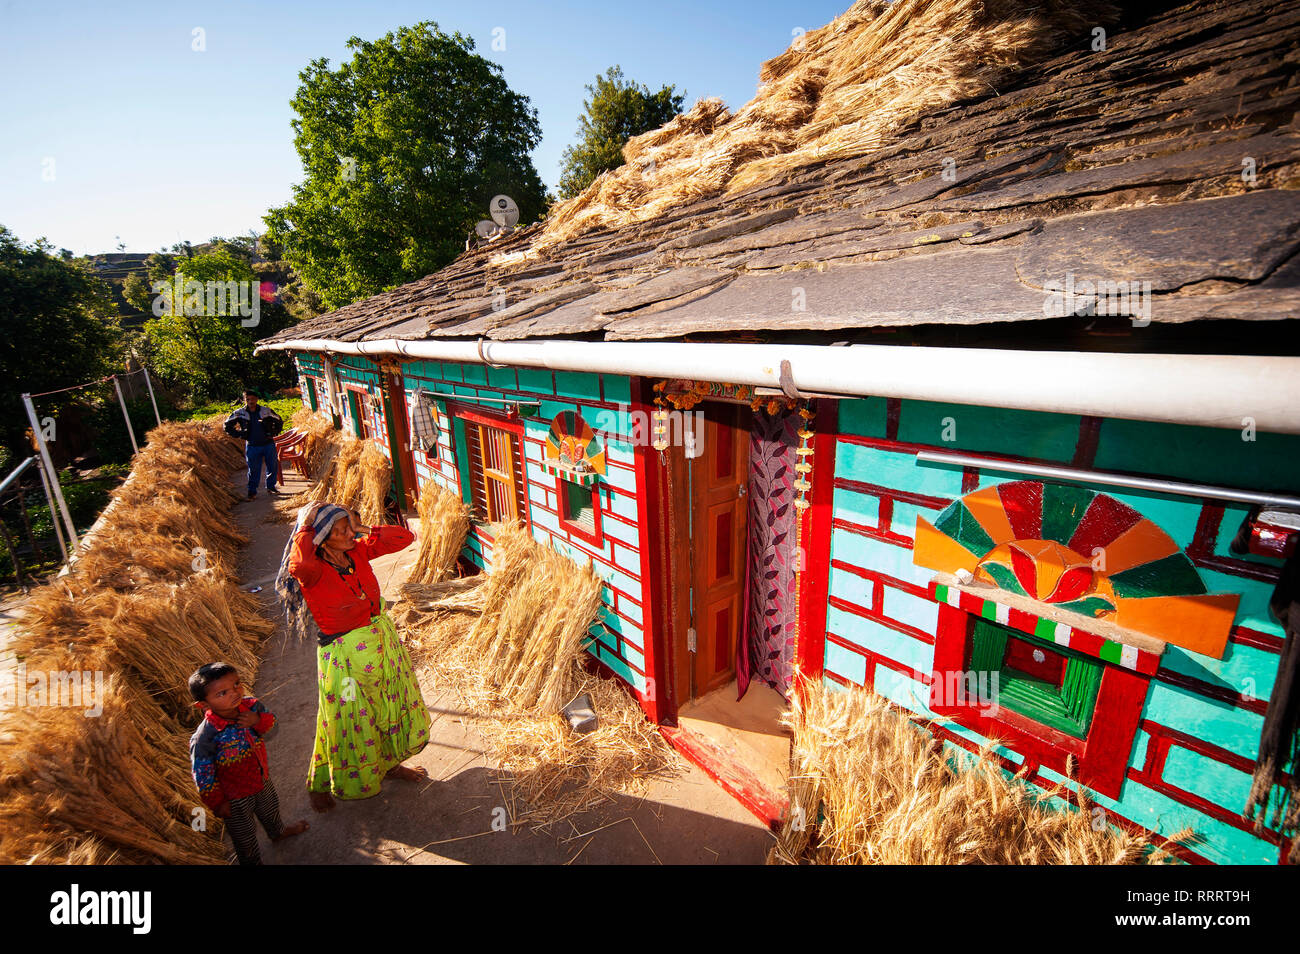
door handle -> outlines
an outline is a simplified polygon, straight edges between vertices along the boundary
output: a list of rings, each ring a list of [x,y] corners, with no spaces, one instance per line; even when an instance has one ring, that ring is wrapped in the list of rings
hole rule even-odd
[[[746,495],[747,491],[747,484],[738,484],[738,497],[742,497]]]

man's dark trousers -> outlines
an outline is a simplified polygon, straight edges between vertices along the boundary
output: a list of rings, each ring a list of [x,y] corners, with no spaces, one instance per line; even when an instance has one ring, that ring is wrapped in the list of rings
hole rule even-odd
[[[252,495],[257,489],[261,470],[264,464],[266,471],[266,484],[268,492],[275,489],[277,472],[277,458],[274,441],[261,445],[254,445],[249,443],[246,448],[246,458],[248,469],[248,494]]]

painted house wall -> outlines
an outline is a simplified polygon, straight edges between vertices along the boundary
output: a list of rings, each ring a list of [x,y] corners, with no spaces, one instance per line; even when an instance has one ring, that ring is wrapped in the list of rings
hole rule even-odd
[[[318,408],[329,408],[328,392],[325,384],[324,369],[324,363],[320,355],[312,354],[301,354],[296,356],[297,367],[299,375],[299,385],[302,390],[302,404],[310,409],[311,405],[307,395],[307,387],[313,386]]]
[[[346,388],[357,387],[364,389],[366,400],[359,400],[360,412],[371,438],[375,440],[392,461],[392,456],[388,437],[387,424],[381,405],[377,412],[369,399],[378,398],[382,403],[382,385],[378,367],[367,358],[360,356],[341,356],[335,362],[335,373],[342,406],[341,420],[344,432],[350,436],[356,433],[350,403],[346,396]]]
[[[414,413],[419,389],[453,397],[435,397],[439,447],[434,457],[417,450],[412,454],[419,484],[430,480],[457,494],[464,492],[452,417],[456,402],[488,412],[500,412],[504,406],[497,401],[476,403],[475,398],[518,399],[536,403],[539,410],[524,419],[524,469],[529,524],[534,538],[582,564],[589,563],[603,581],[601,613],[591,630],[595,640],[588,651],[640,693],[646,690],[642,560],[637,519],[643,492],[637,481],[630,419],[631,380],[624,376],[542,371],[429,361],[409,361],[402,366],[408,421]],[[601,515],[599,546],[569,531],[560,521],[556,477],[541,468],[544,443],[555,415],[567,410],[577,411],[598,434],[607,454],[607,473],[597,481]],[[339,388],[349,384],[365,386],[370,394],[381,394],[377,366],[365,357],[351,356],[337,360]],[[483,525],[472,526],[462,557],[483,569],[491,557],[492,537]],[[386,427],[380,415],[373,432],[391,461]],[[351,419],[345,418],[343,428],[353,434]]]
[[[1297,488],[1300,438],[1265,434],[1246,442],[1242,432],[908,401],[868,399],[840,402],[836,442],[824,675],[828,684],[867,686],[914,713],[932,715],[929,706],[938,606],[927,590],[934,571],[913,565],[911,551],[918,514],[931,521],[956,497],[993,484],[1024,478],[1020,475],[917,463],[914,453],[923,448],[1021,457],[1038,461],[1277,491]],[[1284,635],[1266,607],[1281,561],[1232,555],[1227,548],[1247,508],[1185,497],[1130,492],[1099,484],[1091,488],[1122,501],[1159,525],[1192,558],[1209,592],[1238,592],[1242,598],[1223,660],[1169,645],[1151,682],[1119,799],[1098,796],[1098,804],[1149,830],[1167,835],[1189,825],[1206,840],[1190,847],[1200,858],[1219,863],[1277,863],[1280,839],[1272,832],[1258,838],[1238,816],[1246,801],[1264,713],[1277,671]],[[952,739],[973,749],[985,739],[959,725],[951,725]],[[1032,777],[1041,787],[1062,779],[1059,774],[1040,768]],[[1013,767],[1023,764],[1023,755],[1004,747],[997,750]]]

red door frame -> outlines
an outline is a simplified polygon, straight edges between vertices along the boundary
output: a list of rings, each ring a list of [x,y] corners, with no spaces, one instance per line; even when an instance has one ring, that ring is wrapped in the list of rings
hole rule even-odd
[[[812,469],[808,476],[812,487],[808,498],[809,506],[801,516],[799,540],[803,553],[798,587],[799,607],[795,686],[802,698],[806,683],[820,682],[823,677],[829,590],[829,580],[836,442],[838,423],[839,401],[817,398],[814,427]]]
[[[637,693],[641,705],[650,720],[657,724],[676,720],[676,706],[671,694],[672,681],[669,675],[667,646],[672,642],[665,621],[671,617],[660,609],[665,596],[669,561],[667,542],[661,534],[651,534],[650,525],[666,506],[663,481],[664,462],[660,454],[650,446],[653,392],[651,382],[643,378],[633,378],[631,382],[632,412],[646,423],[640,433],[628,436],[633,438],[636,488],[640,517],[637,522],[642,588],[642,620],[644,667],[648,687],[644,693]]]
[[[368,386],[356,384],[351,382],[345,382],[342,388],[343,394],[354,393],[357,407],[357,419],[352,422],[354,435],[361,439],[372,439],[375,428],[367,420],[367,402],[373,397]],[[364,433],[360,435],[356,434],[359,423]]]

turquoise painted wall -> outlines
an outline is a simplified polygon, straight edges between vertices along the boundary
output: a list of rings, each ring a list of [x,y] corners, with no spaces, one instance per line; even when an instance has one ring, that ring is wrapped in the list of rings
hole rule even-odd
[[[594,639],[589,651],[638,691],[646,688],[639,535],[637,525],[639,507],[629,413],[632,386],[628,377],[507,368],[434,361],[411,361],[402,365],[408,420],[415,410],[418,389],[434,393],[439,442],[436,453],[413,452],[418,481],[434,481],[457,494],[468,495],[464,432],[447,403],[496,412],[502,409],[502,397],[536,401],[537,410],[524,418],[524,463],[529,519],[534,537],[581,564],[589,564],[605,582],[600,617],[591,629]],[[556,478],[541,469],[542,447],[554,416],[564,410],[576,410],[598,433],[607,453],[607,474],[598,482],[602,514],[599,545],[570,532],[559,518]],[[379,396],[382,382],[373,362],[362,356],[346,356],[335,362],[339,387],[349,384],[361,385]],[[482,569],[491,556],[491,538],[482,526],[472,528],[462,556]],[[320,369],[318,356],[299,356],[299,372],[306,373],[313,360]],[[345,402],[343,426],[347,433],[354,432],[349,410]],[[376,421],[384,435],[381,445],[391,458],[381,418]]]
[[[1083,423],[1079,417],[910,401],[899,402],[896,434],[891,435],[885,398],[840,402],[839,433],[870,439],[869,445],[841,440],[836,445],[833,476],[878,487],[875,491],[836,486],[832,513],[840,523],[832,533],[831,558],[869,575],[828,567],[830,596],[827,629],[854,649],[828,642],[824,653],[828,683],[868,685],[900,706],[922,716],[933,715],[927,707],[937,607],[923,591],[934,573],[912,564],[911,544],[918,515],[932,521],[946,503],[964,493],[962,468],[917,462],[918,447],[1020,457],[1069,465],[1077,459]],[[1281,627],[1269,615],[1266,604],[1273,585],[1232,572],[1199,568],[1208,591],[1241,594],[1235,626],[1264,634],[1265,649],[1245,632],[1231,640],[1221,660],[1169,645],[1148,691],[1142,718],[1155,731],[1174,730],[1207,744],[1210,756],[1172,742],[1158,778],[1149,785],[1127,779],[1117,800],[1099,797],[1097,802],[1152,831],[1166,835],[1190,825],[1202,839],[1191,850],[1218,863],[1277,863],[1279,847],[1234,823],[1196,809],[1187,794],[1205,800],[1233,819],[1243,809],[1250,776],[1229,762],[1255,759],[1265,703],[1276,678]],[[1105,419],[1097,432],[1093,469],[1134,472],[1196,482],[1279,491],[1300,491],[1300,438],[1262,433],[1247,441],[1242,432]],[[1097,483],[1090,488],[1116,498],[1155,522],[1186,551],[1201,519],[1204,502],[1190,497],[1131,492]],[[1213,556],[1235,558],[1227,548],[1247,507],[1227,505],[1212,546]],[[1127,764],[1140,770],[1145,762],[1149,733],[1139,729]],[[976,487],[1026,478],[1021,474],[979,470]],[[1278,570],[1281,561],[1251,556],[1245,561]],[[949,725],[976,745],[984,741],[971,731]],[[876,661],[885,658],[909,670],[901,673]],[[1001,753],[1018,765],[1022,757],[1004,748]]]
[[[535,401],[538,407],[524,416],[524,465],[530,526],[535,538],[583,565],[588,563],[605,582],[600,617],[591,629],[594,640],[589,651],[637,690],[645,690],[641,560],[637,522],[639,503],[627,412],[631,394],[628,377],[482,366],[449,362],[415,361],[403,365],[408,407],[413,412],[416,391],[421,388],[438,395],[439,453],[433,460],[418,452],[414,455],[420,480],[434,480],[459,494],[468,489],[461,477],[467,466],[455,439],[456,427],[447,402],[497,413],[504,397]],[[597,433],[607,454],[607,474],[597,482],[602,511],[599,545],[572,533],[560,519],[557,478],[542,469],[543,444],[556,414],[566,410],[578,411]],[[465,558],[483,568],[491,557],[491,539],[477,526],[467,541]]]

